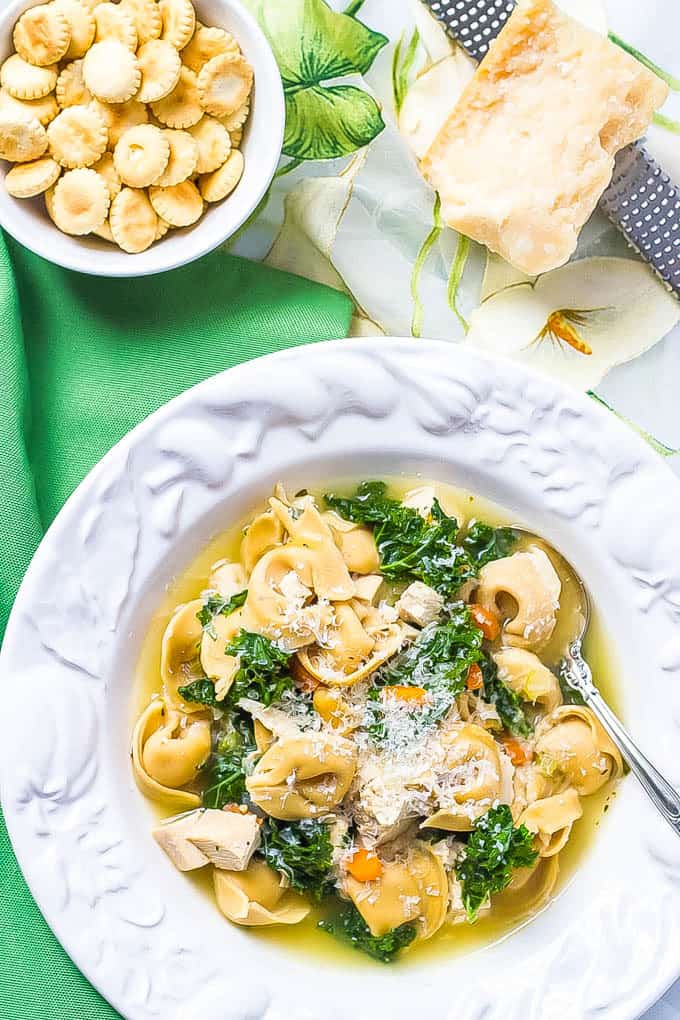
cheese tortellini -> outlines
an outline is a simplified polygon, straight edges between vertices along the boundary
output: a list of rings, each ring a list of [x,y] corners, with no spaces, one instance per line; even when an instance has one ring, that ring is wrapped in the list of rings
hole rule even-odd
[[[262,755],[278,739],[293,739],[301,736],[302,732],[294,720],[286,713],[280,709],[264,706],[259,702],[245,698],[240,700],[239,707],[250,715],[253,721],[254,737],[257,750]]]
[[[439,796],[440,808],[422,823],[422,828],[433,828],[459,832],[469,831],[473,828],[474,820],[503,798],[504,777],[507,773],[503,760],[505,756],[498,742],[485,729],[473,724],[467,724],[443,734],[445,753],[443,764],[446,774]]]
[[[164,695],[172,706],[190,712],[200,710],[199,706],[184,703],[178,691],[179,687],[188,683],[200,674],[199,663],[199,650],[203,632],[197,616],[204,605],[199,598],[177,607],[169,622],[162,638],[160,672]]]
[[[227,558],[214,564],[209,579],[209,588],[215,591],[225,599],[229,599],[247,589],[247,575],[244,566],[240,563],[230,562]]]
[[[276,924],[297,924],[310,913],[310,905],[304,897],[290,889],[283,876],[270,868],[263,861],[253,860],[245,871],[236,872],[214,869],[214,884],[217,903],[223,914],[234,923],[245,926],[258,926]]]
[[[257,516],[247,528],[239,550],[245,571],[249,576],[258,562],[265,553],[282,544],[285,534],[283,525],[278,517],[270,509]]]
[[[583,814],[578,794],[572,787],[564,792],[544,799],[537,800],[524,810],[519,819],[519,824],[523,824],[532,832],[536,833],[540,848],[540,856],[547,857],[555,855],[563,848],[569,837],[573,824]]]
[[[216,694],[219,700],[223,699],[231,686],[239,667],[238,657],[227,653],[226,648],[238,635],[242,629],[248,629],[248,620],[246,610],[240,607],[228,616],[218,615],[212,620],[210,628],[204,628],[200,641],[200,663],[205,675],[216,682]]]
[[[508,887],[496,897],[498,904],[505,910],[513,913],[518,921],[539,911],[549,900],[555,888],[559,873],[558,854],[550,856],[541,856],[533,867],[520,869],[515,872]]]
[[[351,741],[336,735],[311,734],[303,736],[277,740],[263,755],[251,776],[246,779],[246,787],[253,801],[268,814],[276,818],[287,820],[318,817],[329,813],[348,793],[356,768],[357,752]]]
[[[349,571],[365,575],[371,574],[380,569],[380,562],[375,540],[371,531],[366,527],[343,520],[339,515],[331,511],[322,515],[323,520],[330,527],[334,540]]]
[[[211,746],[211,734],[210,723],[207,719],[188,715],[169,708],[160,698],[150,704],[137,723],[133,736],[132,753],[134,774],[141,791],[154,800],[171,804],[177,807],[191,807],[200,805],[200,798],[196,793],[181,789],[197,779],[198,771],[208,758]]]
[[[210,870],[218,909],[229,921],[247,927],[306,925],[330,931],[385,962],[442,931],[496,917],[504,924],[521,920],[542,908],[554,894],[564,850],[574,831],[590,824],[585,799],[622,774],[621,758],[588,708],[564,703],[555,651],[574,630],[573,595],[563,563],[541,540],[479,521],[473,498],[427,482],[397,499],[383,483],[362,484],[355,497],[330,496],[323,501],[303,489],[291,498],[280,483],[271,499],[226,541],[209,571],[203,557],[177,589],[183,596],[154,647],[154,695],[134,726],[132,753],[134,775],[141,791],[174,814],[154,831],[155,847],[180,870]],[[197,63],[202,45],[190,43]],[[319,906],[320,924],[309,914]],[[210,48],[225,42],[211,36]]]
[[[536,752],[539,768],[549,776],[554,775],[564,777],[580,795],[592,794],[602,787],[608,780],[621,774],[623,768],[620,753],[589,709],[578,706],[561,706],[541,723],[537,731]]]
[[[383,863],[381,876],[371,882],[359,882],[350,875],[345,880],[344,891],[353,902],[374,936],[382,936],[406,923],[417,922],[418,939],[428,939],[443,925],[447,913],[449,889],[447,876],[440,858],[424,843],[417,842],[409,852],[402,857]]]
[[[323,519],[310,497],[305,497],[303,508],[295,512],[278,499],[273,498],[270,503],[273,512],[279,519],[288,533],[292,544],[308,551],[312,554],[308,560],[311,576],[311,586],[318,597],[333,602],[343,602],[353,597],[354,586],[340,549],[336,544],[330,526]]]
[[[554,673],[533,653],[523,649],[511,647],[500,649],[493,657],[497,667],[500,680],[523,699],[542,708],[545,712],[550,712],[562,703],[562,696],[558,680]]]
[[[500,603],[504,600],[511,602],[504,628],[504,635],[508,644],[535,650],[544,646],[550,638],[556,626],[561,586],[559,577],[549,558],[542,549],[534,548],[492,562],[483,567],[480,573],[476,599],[485,609],[495,612],[503,608]]]
[[[552,772],[551,775],[547,775],[537,767],[536,760],[514,768],[513,785],[513,796],[512,807],[513,815],[516,821],[527,806],[538,800],[548,797],[564,788],[564,780]]]
[[[405,639],[405,630],[402,624],[397,622],[388,622],[366,609],[361,620],[355,607],[349,604],[339,604],[335,610],[334,620],[329,629],[323,646],[317,643],[298,652],[298,659],[306,672],[321,683],[331,687],[350,687],[369,676],[401,647]]]

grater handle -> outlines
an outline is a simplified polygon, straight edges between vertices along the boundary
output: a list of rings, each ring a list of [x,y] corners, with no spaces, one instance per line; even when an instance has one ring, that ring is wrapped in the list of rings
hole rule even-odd
[[[621,231],[630,245],[647,261],[671,292],[680,298],[680,193],[669,177],[639,142],[620,151],[616,158],[613,179],[600,200],[600,208]]]

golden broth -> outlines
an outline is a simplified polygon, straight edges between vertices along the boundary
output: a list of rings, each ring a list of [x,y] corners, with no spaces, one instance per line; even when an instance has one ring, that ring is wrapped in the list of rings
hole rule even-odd
[[[244,525],[266,506],[264,502],[252,509],[247,518],[212,539],[182,574],[171,579],[162,600],[153,613],[142,647],[133,683],[131,727],[152,696],[160,692],[159,666],[162,636],[169,619],[177,605],[195,598],[206,588],[212,565],[220,559],[238,560]],[[522,909],[521,898],[515,898],[511,910],[496,896],[490,916],[482,915],[476,924],[446,925],[429,940],[409,949],[397,963],[402,966],[431,957],[474,950],[499,940],[532,918]],[[297,952],[303,951],[328,961],[351,962],[352,966],[375,966],[374,961],[318,929],[317,922],[327,914],[322,908],[313,908],[308,917],[298,925],[262,927],[255,930],[243,929],[250,937],[267,941]],[[582,799],[583,816],[574,825],[567,846],[559,853],[560,871],[552,899],[559,895],[580,865],[615,789],[615,783],[608,783],[597,793]],[[550,557],[562,583],[558,624],[549,645],[542,655],[547,661],[559,661],[559,652],[574,635],[574,626],[577,621],[578,592],[561,556],[544,541],[538,541]],[[584,644],[584,650],[597,684],[610,705],[620,714],[614,680],[615,663],[596,610],[592,607],[591,620]],[[508,512],[481,497],[442,483],[433,483],[445,511],[466,519],[479,519],[495,526],[512,525],[514,521]],[[424,484],[423,479],[389,479],[390,494],[401,499],[407,492]],[[213,898],[211,868],[186,874],[198,888]],[[356,487],[356,482],[342,481],[309,490],[317,497],[330,490],[350,494]],[[516,548],[521,549],[537,542],[530,536],[522,536]],[[168,815],[167,810],[148,802],[157,819]]]

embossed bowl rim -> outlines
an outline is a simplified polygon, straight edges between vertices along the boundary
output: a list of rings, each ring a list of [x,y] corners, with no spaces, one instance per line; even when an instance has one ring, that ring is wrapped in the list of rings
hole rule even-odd
[[[587,582],[618,655],[624,716],[641,743],[676,783],[680,777],[676,750],[680,712],[680,539],[677,524],[680,484],[649,446],[594,402],[526,369],[440,342],[388,339],[336,341],[289,350],[244,364],[196,386],[149,417],[107,454],[72,495],[42,541],[20,588],[0,656],[1,794],[8,830],[22,870],[45,918],[77,965],[109,1001],[129,1020],[251,1020],[255,1017],[338,1020],[374,1020],[377,1009],[399,1020],[420,1016],[502,1020],[568,1016],[630,1020],[650,1005],[679,974],[680,854],[676,839],[631,779],[624,781],[581,867],[554,903],[509,938],[469,955],[441,956],[386,969],[355,954],[336,962],[298,954],[223,922],[210,898],[172,868],[150,837],[152,813],[132,782],[127,759],[132,718],[130,679],[148,621],[168,581],[219,531],[238,518],[280,477],[294,485],[347,476],[414,474],[454,482],[497,501],[564,551]]]

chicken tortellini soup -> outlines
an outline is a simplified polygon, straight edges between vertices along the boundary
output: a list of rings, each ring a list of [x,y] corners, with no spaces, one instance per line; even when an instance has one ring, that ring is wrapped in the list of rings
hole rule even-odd
[[[465,931],[523,920],[551,900],[573,835],[595,819],[588,798],[600,809],[623,767],[618,753],[590,711],[563,689],[558,678],[560,654],[578,627],[578,604],[563,562],[542,540],[498,524],[498,511],[480,513],[481,501],[445,486],[407,486],[374,481],[329,492],[287,494],[282,484],[245,526],[212,544],[224,554],[208,569],[207,557],[173,588],[174,609],[162,612],[145,648],[140,671],[144,703],[133,732],[132,764],[139,788],[163,813],[152,835],[176,868],[210,877],[217,908],[236,925],[311,930],[333,936],[387,963],[427,940],[465,943]]]

